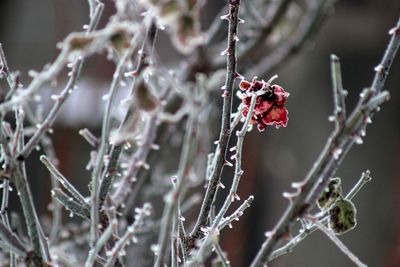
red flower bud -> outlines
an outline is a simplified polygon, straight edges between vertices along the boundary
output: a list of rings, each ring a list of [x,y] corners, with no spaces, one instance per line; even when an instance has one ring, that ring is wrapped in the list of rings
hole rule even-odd
[[[251,83],[247,81],[242,80],[239,86],[241,90],[246,91],[242,99],[242,103],[244,104],[243,112],[242,112],[245,117],[247,117],[250,105],[251,99],[251,92],[256,92],[262,89],[267,91],[266,93],[259,96],[257,98],[253,114],[251,120],[251,124],[257,123],[258,131],[264,131],[267,125],[275,125],[277,129],[281,126],[285,127],[287,125],[288,117],[288,112],[285,106],[286,101],[289,93],[285,92],[283,88],[277,85],[273,85],[268,88],[262,88],[266,86],[266,82],[262,80],[253,79]]]

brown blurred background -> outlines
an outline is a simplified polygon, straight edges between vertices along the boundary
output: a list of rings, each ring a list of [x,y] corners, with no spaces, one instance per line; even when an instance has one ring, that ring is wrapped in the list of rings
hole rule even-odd
[[[255,195],[253,206],[245,212],[245,216],[231,229],[223,231],[222,245],[227,251],[233,266],[247,266],[264,239],[264,232],[272,228],[288,204],[281,193],[290,189],[290,182],[301,180],[310,168],[322,149],[334,125],[326,120],[332,113],[332,103],[329,56],[332,52],[341,58],[343,83],[349,94],[347,98],[348,111],[354,106],[361,89],[371,84],[374,73],[373,68],[379,63],[389,39],[388,30],[395,24],[400,13],[400,0],[380,0],[371,1],[351,0],[339,1],[334,11],[325,21],[313,40],[307,42],[304,48],[277,72],[279,76],[278,83],[291,94],[288,100],[289,120],[287,127],[276,130],[270,127],[263,133],[253,131],[247,136],[243,158],[245,174],[239,188],[239,194],[243,200],[249,195]],[[342,179],[344,192],[348,192],[365,170],[370,169],[373,180],[353,199],[357,209],[357,228],[339,238],[364,262],[371,266],[400,266],[400,60],[398,55],[394,63],[386,85],[391,94],[391,99],[373,119],[373,123],[368,129],[363,145],[353,147],[337,173]],[[37,1],[3,0],[0,4],[0,41],[3,45],[11,69],[21,71],[23,81],[26,85],[29,80],[26,74],[29,69],[40,70],[45,63],[52,62],[57,54],[55,43],[63,39],[69,32],[82,30],[82,25],[88,22],[88,9],[86,1],[46,0]],[[89,158],[89,147],[78,134],[78,128],[91,127],[95,133],[100,125],[96,116],[71,113],[65,108],[55,129],[54,140],[62,172],[68,177],[74,177],[73,183],[80,187],[87,195],[88,173],[83,170]],[[315,232],[288,254],[273,261],[270,266],[318,267],[323,266],[354,266],[324,234]],[[40,164],[35,154],[31,156],[29,177],[37,208],[41,214],[47,213],[46,206],[49,200],[49,181],[47,172]],[[87,83],[99,89],[99,100],[112,74],[112,65],[101,56],[95,56],[89,60],[83,74],[88,79]],[[106,13],[112,14],[112,1],[106,1]],[[15,196],[12,200],[16,205],[10,209],[18,209],[18,200]],[[227,171],[225,180],[231,178]],[[225,1],[216,1],[220,6]]]

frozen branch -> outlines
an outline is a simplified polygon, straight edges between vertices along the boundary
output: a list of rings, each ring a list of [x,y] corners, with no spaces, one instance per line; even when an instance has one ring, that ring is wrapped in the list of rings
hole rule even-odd
[[[339,165],[348,151],[355,142],[354,135],[360,134],[359,130],[365,131],[366,124],[370,122],[370,118],[375,112],[377,101],[370,102],[374,95],[387,100],[387,94],[382,95],[383,83],[387,75],[400,43],[399,31],[400,25],[400,17],[393,33],[381,63],[382,69],[377,71],[371,88],[365,90],[361,96],[359,103],[351,115],[346,121],[344,128],[340,131],[334,131],[318,159],[310,171],[307,175],[298,191],[290,200],[290,204],[272,231],[272,233],[265,241],[252,263],[253,267],[265,264],[276,245],[278,241],[282,239],[286,233],[290,232],[290,227],[295,223],[297,218],[301,217],[306,214],[310,208],[314,206],[317,199],[326,185],[330,177],[334,175]]]
[[[84,206],[88,206],[88,204],[86,200],[85,199],[75,187],[71,184],[69,182],[57,169],[50,161],[45,155],[40,155],[40,159],[42,162],[65,189],[72,195],[74,199]]]
[[[296,246],[310,234],[319,228],[315,224],[310,227],[305,229],[302,229],[300,233],[296,236],[289,242],[281,248],[275,250],[268,259],[269,262],[276,258],[287,253],[291,252],[295,246]],[[365,184],[371,181],[370,173],[368,170],[362,173],[361,177],[356,184],[345,197],[346,200],[351,200],[359,191]],[[326,212],[320,217],[324,218],[319,220],[320,223],[325,223],[329,219],[328,212]]]
[[[71,217],[75,214],[85,219],[90,219],[90,210],[87,205],[84,205],[73,198],[65,194],[61,189],[57,188],[56,188],[51,191],[53,197],[61,204],[70,212],[70,217]]]
[[[229,13],[227,16],[229,23],[228,46],[225,52],[227,56],[227,70],[225,84],[223,87],[224,91],[224,96],[221,128],[220,135],[216,151],[214,154],[215,160],[215,165],[212,172],[205,195],[196,224],[189,237],[196,239],[203,236],[201,229],[202,227],[206,226],[210,211],[222,172],[225,160],[225,157],[231,133],[230,128],[234,80],[238,77],[236,70],[236,56],[237,34],[237,30],[240,0],[229,0]]]
[[[348,93],[343,89],[341,72],[340,67],[340,62],[338,57],[334,55],[331,55],[331,71],[333,93],[334,103],[334,113],[335,125],[338,129],[344,125],[346,120],[345,98]]]
[[[324,234],[330,238],[335,245],[359,267],[366,267],[367,265],[361,262],[358,258],[358,257],[353,254],[340,240],[332,231],[327,228],[321,223],[317,220],[313,221],[313,222]]]

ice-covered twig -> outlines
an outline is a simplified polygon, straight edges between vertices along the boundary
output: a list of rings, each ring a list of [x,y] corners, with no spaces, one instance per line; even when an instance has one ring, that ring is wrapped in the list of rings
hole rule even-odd
[[[254,196],[249,196],[239,207],[239,208],[234,211],[230,216],[224,218],[219,224],[218,229],[221,230],[228,225],[230,225],[233,221],[238,219],[241,215],[243,215],[244,210],[245,210],[250,206],[254,199]]]
[[[236,69],[236,58],[237,32],[239,17],[239,10],[240,0],[229,0],[229,13],[227,17],[229,18],[229,30],[227,42],[228,46],[226,50],[226,59],[227,69],[226,78],[224,86],[224,96],[222,118],[220,136],[214,157],[215,165],[213,168],[211,176],[209,179],[208,185],[198,218],[195,226],[190,235],[190,237],[196,239],[203,236],[201,229],[206,226],[215,195],[223,168],[226,154],[231,133],[230,130],[232,103],[234,81],[238,76]]]
[[[348,151],[355,142],[354,135],[364,131],[367,123],[370,123],[370,118],[376,110],[376,105],[383,100],[387,100],[387,93],[382,92],[384,82],[397,51],[400,44],[400,35],[398,30],[392,34],[391,39],[380,64],[382,67],[377,70],[372,87],[365,90],[361,95],[359,103],[347,120],[345,126],[342,130],[333,132],[321,154],[304,180],[303,185],[299,193],[294,198],[272,231],[272,233],[265,241],[252,263],[252,267],[261,266],[266,263],[276,245],[288,232],[297,219],[307,213],[309,209],[315,205],[315,202],[325,187],[330,177],[333,177],[339,165]],[[395,28],[400,29],[400,17]],[[377,97],[380,101],[371,101]]]
[[[88,203],[78,190],[66,179],[50,161],[45,155],[40,155],[40,159],[42,162],[48,169],[64,188],[72,195],[74,199],[80,203],[81,205],[89,207]]]
[[[295,246],[296,246],[310,234],[319,228],[315,225],[312,225],[312,226],[306,229],[304,229],[288,243],[282,247],[274,251],[269,258],[268,261],[271,261],[276,258],[284,254],[291,252]],[[346,200],[351,200],[359,191],[365,184],[371,181],[370,173],[367,169],[367,171],[363,172],[360,178],[356,184],[345,197]],[[329,218],[328,213],[326,212],[320,217],[324,218],[319,220],[320,223],[325,223]]]
[[[31,152],[36,146],[45,132],[50,130],[55,121],[56,118],[60,111],[60,109],[65,102],[72,91],[73,91],[77,81],[79,78],[82,66],[84,62],[84,58],[79,58],[74,63],[70,73],[71,73],[70,77],[67,84],[63,90],[59,95],[55,97],[55,103],[49,113],[45,120],[41,123],[35,133],[24,147],[23,151],[20,154],[20,158],[25,159]],[[96,26],[104,8],[104,4],[100,3],[96,7],[94,16],[91,20],[87,33],[93,32]],[[41,82],[45,83],[45,80]]]
[[[24,257],[26,257],[27,253],[27,250],[23,244],[18,239],[15,234],[11,232],[7,226],[0,222],[0,237],[11,250],[12,252]]]
[[[87,205],[82,204],[78,202],[73,198],[64,193],[61,189],[57,188],[56,188],[51,191],[53,197],[67,209],[70,213],[71,218],[74,214],[75,214],[85,219],[90,219],[90,210]]]
[[[106,155],[109,145],[109,141],[111,122],[111,110],[114,104],[118,90],[120,86],[120,82],[123,76],[126,67],[126,63],[132,54],[135,48],[135,45],[131,45],[124,53],[117,66],[113,76],[113,80],[111,84],[110,88],[103,118],[102,127],[102,133],[96,160],[96,163],[93,170],[92,174],[91,201],[91,217],[90,215],[91,223],[91,246],[92,248],[97,241],[98,235],[99,209],[100,205],[99,201],[99,197],[100,175],[101,177],[104,161],[104,156]],[[136,40],[139,36],[134,36],[131,44],[136,44]]]
[[[117,226],[117,222],[118,221],[114,220],[108,226],[100,237],[96,244],[89,252],[88,257],[85,264],[85,267],[92,267],[99,252],[102,250],[104,245],[114,232],[116,230]]]
[[[334,114],[335,124],[337,128],[343,127],[346,121],[345,96],[346,98],[347,92],[343,89],[339,58],[335,55],[331,54],[331,72],[333,93],[334,103]]]
[[[317,220],[313,220],[313,222],[324,234],[330,238],[335,245],[359,267],[366,267],[367,265],[361,262],[356,255],[353,254],[340,240],[331,230],[327,228],[321,223]]]
[[[144,219],[151,214],[151,206],[149,203],[145,203],[142,208],[136,208],[135,222],[132,225],[128,226],[126,231],[124,234],[115,245],[112,249],[111,251],[106,252],[108,259],[104,267],[108,267],[112,266],[114,262],[117,257],[123,250],[126,245],[132,241],[133,243],[137,243],[137,239],[135,235],[139,226],[142,224]]]

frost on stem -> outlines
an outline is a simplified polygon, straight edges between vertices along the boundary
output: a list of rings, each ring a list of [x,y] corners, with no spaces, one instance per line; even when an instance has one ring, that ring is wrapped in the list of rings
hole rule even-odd
[[[258,96],[256,102],[253,115],[250,123],[255,124],[256,122],[259,131],[264,131],[267,125],[275,125],[277,129],[281,126],[285,127],[287,125],[288,117],[288,112],[285,106],[289,93],[285,92],[283,88],[277,85],[268,86],[268,83],[263,80],[259,80],[255,77],[251,83],[243,79],[239,85],[241,90],[246,92],[243,95],[242,102],[244,106],[243,111],[243,115],[247,118],[251,100],[251,93],[266,91],[262,95]]]

